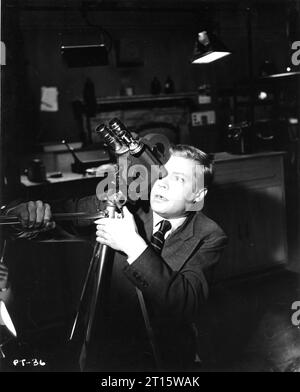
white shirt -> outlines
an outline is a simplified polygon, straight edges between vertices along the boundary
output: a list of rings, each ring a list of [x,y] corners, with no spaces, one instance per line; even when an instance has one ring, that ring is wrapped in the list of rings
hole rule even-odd
[[[179,227],[183,224],[186,219],[186,217],[181,217],[177,218],[167,219],[170,223],[171,225],[171,229],[168,231],[166,233],[164,238],[166,239],[167,237]],[[166,218],[164,218],[159,215],[153,211],[153,230],[152,234],[153,234],[157,231],[159,227],[158,227],[162,220],[166,220]]]
[[[127,260],[130,265],[132,263],[144,252],[148,245],[144,243],[138,246],[136,244],[132,244],[132,249],[129,256]],[[164,238],[166,239],[168,236],[184,223],[186,217],[181,217],[177,218],[167,219],[171,224],[171,230],[167,231]],[[157,214],[158,213],[153,212],[153,229],[152,233],[154,234],[158,230],[160,222],[166,219]]]

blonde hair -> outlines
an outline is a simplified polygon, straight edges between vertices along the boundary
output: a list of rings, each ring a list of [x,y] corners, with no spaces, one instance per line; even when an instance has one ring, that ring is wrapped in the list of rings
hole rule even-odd
[[[180,144],[175,145],[171,145],[170,150],[170,154],[176,156],[182,157],[193,160],[203,166],[204,184],[205,188],[209,187],[213,179],[213,158],[211,154],[208,154],[193,146],[186,145]]]

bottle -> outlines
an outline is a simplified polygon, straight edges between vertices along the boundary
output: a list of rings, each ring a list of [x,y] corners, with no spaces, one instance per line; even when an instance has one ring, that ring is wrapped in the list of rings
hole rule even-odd
[[[198,87],[198,103],[201,104],[210,104],[212,100],[211,95],[211,86],[208,84],[203,84]]]
[[[157,95],[161,93],[161,84],[157,77],[154,77],[152,81],[151,82],[150,89],[150,93],[154,95]]]
[[[95,116],[97,108],[97,103],[96,99],[94,83],[93,82],[90,78],[86,78],[83,91],[83,100],[84,98],[85,109],[87,117],[91,117]]]
[[[167,95],[168,94],[174,93],[174,83],[172,79],[168,76],[165,82],[164,87],[164,91]]]

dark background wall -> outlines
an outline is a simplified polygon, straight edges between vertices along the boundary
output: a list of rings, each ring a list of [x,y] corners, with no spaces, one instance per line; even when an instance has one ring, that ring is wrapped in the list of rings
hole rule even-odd
[[[7,47],[7,65],[2,68],[2,124],[4,131],[4,154],[8,172],[13,178],[17,178],[19,156],[27,153],[41,143],[58,141],[64,138],[73,141],[79,140],[79,130],[73,115],[71,104],[74,100],[81,99],[86,78],[90,77],[94,84],[97,97],[118,96],[123,85],[133,85],[136,94],[148,94],[151,80],[156,75],[162,83],[169,74],[174,81],[177,92],[196,91],[199,84],[210,83],[219,89],[239,85],[249,77],[249,67],[246,5],[252,3],[252,14],[253,72],[256,77],[264,60],[271,59],[280,72],[290,63],[290,37],[287,30],[291,1],[269,2],[245,2],[241,1],[223,2],[212,1],[213,7],[198,7],[205,2],[186,1],[181,4],[193,3],[194,11],[163,10],[143,11],[94,11],[88,14],[93,24],[99,24],[109,31],[115,41],[121,40],[125,45],[129,42],[143,61],[143,66],[127,68],[118,66],[115,46],[109,57],[109,66],[91,68],[69,69],[64,66],[59,49],[61,44],[66,42],[76,44],[95,37],[85,23],[77,9],[67,6],[78,1],[39,1],[51,7],[56,4],[61,8],[67,5],[64,10],[42,10],[42,7],[24,8],[30,2],[25,0],[3,10],[3,39]],[[12,257],[17,271],[21,264],[19,277],[26,286],[27,292],[21,291],[19,309],[23,309],[20,319],[34,331],[37,325],[63,319],[69,319],[77,301],[88,256],[88,249],[76,247],[71,243],[70,247],[51,245],[48,253],[41,249],[26,249],[12,245],[14,253]],[[197,30],[213,22],[224,43],[233,51],[233,55],[219,62],[206,66],[191,66],[189,62]],[[41,86],[57,86],[59,93],[59,111],[53,113],[39,112]],[[298,200],[298,189],[295,185],[295,175],[288,177],[289,200]],[[289,203],[291,221],[289,226],[294,233],[295,243],[299,243],[295,226],[296,217],[294,203]],[[42,288],[47,288],[42,294],[51,295],[45,307],[45,296],[40,294]],[[25,253],[28,262],[19,264]],[[16,190],[11,199],[20,196]],[[71,287],[66,286],[65,279],[72,283]],[[50,290],[55,285],[55,296]],[[24,244],[29,248],[32,244]]]
[[[116,10],[112,11],[99,11],[93,10],[87,14],[90,22],[105,28],[113,38],[114,44],[118,42],[142,60],[143,65],[129,68],[119,66],[117,62],[117,48],[115,44],[109,56],[109,66],[70,69],[64,65],[60,53],[60,44],[94,43],[99,35],[87,25],[76,7],[53,10],[49,8],[43,11],[42,7],[26,8],[26,2],[16,7],[8,8],[6,14],[13,13],[16,20],[14,27],[10,26],[10,37],[14,36],[17,29],[21,37],[21,42],[11,50],[24,52],[24,60],[17,63],[23,68],[23,79],[29,81],[22,91],[17,93],[19,100],[30,112],[30,122],[22,120],[26,118],[21,114],[22,139],[28,139],[24,145],[56,141],[66,138],[71,141],[79,140],[79,130],[74,118],[71,105],[74,100],[81,99],[86,78],[90,77],[94,84],[97,97],[118,96],[123,86],[133,86],[135,94],[148,94],[152,77],[157,76],[163,84],[168,74],[174,80],[176,92],[196,91],[200,84],[209,83],[222,87],[230,86],[247,78],[249,74],[247,30],[247,8],[245,2],[213,2],[213,7],[201,7],[192,1],[193,6],[164,10],[162,1],[162,8],[154,7],[153,11]],[[255,4],[252,8],[253,73],[258,74],[260,66],[265,59],[271,59],[279,69],[289,63],[290,53],[287,32],[287,17],[290,7],[290,2],[281,1],[274,3]],[[233,55],[219,62],[206,66],[191,65],[190,60],[197,31],[211,24],[225,43],[233,51]],[[57,86],[59,93],[59,111],[53,113],[39,112],[40,92],[42,86]],[[66,3],[77,5],[76,1]],[[9,20],[4,17],[4,23]]]

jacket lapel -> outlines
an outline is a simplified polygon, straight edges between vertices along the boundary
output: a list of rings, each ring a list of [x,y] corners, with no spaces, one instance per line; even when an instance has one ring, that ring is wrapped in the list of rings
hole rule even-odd
[[[151,209],[147,212],[142,211],[137,215],[140,221],[136,221],[140,235],[150,243],[153,230],[153,213]]]
[[[201,234],[201,213],[192,213],[186,220],[183,225],[173,232],[166,240],[162,252],[162,256],[165,261],[172,269],[177,271],[181,269],[200,241],[202,237]],[[153,230],[153,214],[151,208],[148,213],[144,213],[141,217],[144,227],[144,234],[149,242],[150,243]],[[196,232],[198,236],[194,236]]]
[[[184,223],[183,225],[176,230],[166,239],[164,247],[162,251],[162,257],[172,269],[177,271],[181,269],[192,253],[197,245],[199,244],[199,235],[195,236],[196,229],[198,225],[198,218],[197,214],[191,214]]]

